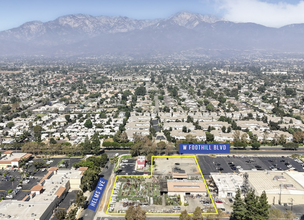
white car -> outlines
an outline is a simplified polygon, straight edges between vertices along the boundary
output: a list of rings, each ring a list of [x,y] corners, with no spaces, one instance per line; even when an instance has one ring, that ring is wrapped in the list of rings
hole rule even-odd
[[[13,195],[11,194],[9,194],[5,197],[11,199],[13,198]]]

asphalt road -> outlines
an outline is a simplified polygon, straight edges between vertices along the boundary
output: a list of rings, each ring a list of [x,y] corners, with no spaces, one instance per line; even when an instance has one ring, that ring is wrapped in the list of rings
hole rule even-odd
[[[270,155],[283,155],[300,154],[300,153],[303,154],[304,152],[304,150],[285,150],[277,149],[279,150],[231,150],[230,153],[231,155],[236,154],[241,155],[245,154],[256,155],[263,155],[261,154]]]
[[[109,162],[105,165],[108,165],[108,169],[104,168],[99,176],[105,179],[109,180],[110,177],[112,173],[113,167],[114,169],[114,164],[112,164]],[[81,215],[82,218],[79,218],[85,220],[90,220],[94,219],[95,215],[98,210],[97,208],[95,212],[87,208],[84,211]],[[90,197],[88,201],[90,201],[94,191],[92,191]],[[101,202],[103,198],[103,197],[105,193],[106,192],[104,192],[100,200]]]
[[[146,220],[160,219],[173,220],[179,219],[179,216],[173,217],[164,217],[156,216],[154,217],[146,217]],[[96,220],[123,220],[125,219],[124,215],[123,217],[97,217]]]
[[[118,155],[126,154],[130,154],[130,150],[105,150],[105,152],[108,156],[109,158],[114,157],[115,154],[118,153],[120,154]]]
[[[289,205],[290,206],[278,205],[272,205],[272,207],[280,210],[283,212],[286,212],[288,210],[292,210],[294,214],[302,220],[304,220],[304,205],[295,205],[291,206]]]

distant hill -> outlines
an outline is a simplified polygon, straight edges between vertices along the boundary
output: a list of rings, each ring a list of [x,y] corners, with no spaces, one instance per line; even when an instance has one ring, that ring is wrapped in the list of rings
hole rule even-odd
[[[27,22],[19,27],[0,32],[0,56],[17,56],[21,55],[30,56],[36,55],[53,56],[87,56],[91,55],[112,56],[149,57],[178,56],[198,57],[207,55],[218,56],[224,55],[228,57],[230,53],[257,53],[304,52],[304,24],[295,24],[277,28],[271,28],[252,23],[234,23],[215,16],[196,14],[185,12],[180,12],[166,19],[146,20],[137,20],[125,17],[92,16],[80,14],[63,16],[45,23],[38,21]]]

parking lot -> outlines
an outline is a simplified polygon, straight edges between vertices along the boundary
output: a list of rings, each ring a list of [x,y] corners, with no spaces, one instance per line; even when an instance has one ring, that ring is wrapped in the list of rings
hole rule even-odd
[[[8,190],[12,189],[16,189],[18,185],[22,185],[22,187],[13,197],[14,200],[22,200],[26,195],[30,193],[30,189],[34,186],[38,184],[36,183],[39,182],[41,178],[34,176],[30,178],[24,178],[28,181],[23,181],[23,183],[18,183],[23,179],[21,175],[18,171],[8,170],[4,170],[0,172],[1,173],[0,190],[0,197],[6,197],[8,194]],[[7,177],[3,177],[6,175]],[[6,178],[9,177],[11,178]]]
[[[116,171],[117,176],[118,175],[143,175],[145,174],[150,175],[151,172],[146,171],[142,171],[136,170],[135,171],[136,159],[126,159],[122,161],[121,162],[120,167],[117,173]]]
[[[49,160],[51,161],[40,159],[33,159],[32,161],[28,162],[24,169],[8,169],[0,170],[0,197],[7,197],[9,189],[15,190],[17,187],[21,189],[14,191],[18,193],[12,193],[13,197],[7,199],[22,200],[26,195],[30,194],[31,188],[39,183],[39,182],[48,171],[47,171],[49,167],[57,167],[59,163],[63,160],[62,158],[55,158]],[[64,160],[67,162],[67,165],[59,169],[70,169],[73,163],[78,162],[81,158],[65,158]],[[46,166],[43,168],[38,168],[34,166],[34,162],[41,162]],[[20,180],[23,183],[19,183]]]
[[[135,169],[136,161],[136,159],[126,159],[122,161],[121,160],[120,169],[121,171],[117,174],[122,175],[139,175],[134,173],[137,173]]]
[[[238,157],[217,157],[215,158],[207,156],[198,156],[199,159],[198,162],[203,175],[210,175],[211,172],[221,172],[223,173],[238,172],[239,169],[244,170],[289,170],[291,166],[295,170],[300,172],[304,172],[302,165],[297,162],[293,159],[288,157],[246,157],[242,156]],[[290,167],[287,167],[288,164]]]

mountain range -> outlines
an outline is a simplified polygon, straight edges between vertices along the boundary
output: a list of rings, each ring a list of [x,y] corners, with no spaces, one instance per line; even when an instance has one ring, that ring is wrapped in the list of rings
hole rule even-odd
[[[254,53],[299,53],[304,52],[304,24],[293,24],[278,28],[272,28],[253,23],[236,23],[211,15],[204,15],[185,12],[180,12],[166,19],[144,20],[139,20],[123,17],[94,16],[79,14],[63,16],[49,22],[33,21],[25,23],[19,27],[0,32],[0,56],[34,56],[38,55],[49,56],[106,56],[153,57],[184,56],[193,57],[229,55],[231,53],[247,54]]]

